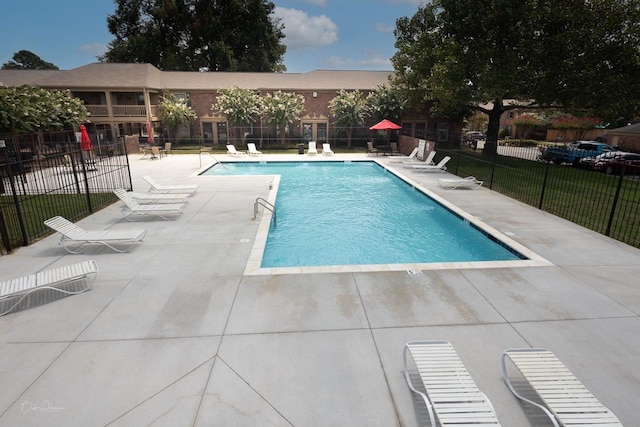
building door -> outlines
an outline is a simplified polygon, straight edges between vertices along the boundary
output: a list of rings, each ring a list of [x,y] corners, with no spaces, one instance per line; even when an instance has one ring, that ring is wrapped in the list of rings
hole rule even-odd
[[[203,144],[205,145],[210,144],[212,145],[216,142],[214,142],[213,131],[213,123],[209,122],[203,122],[202,125]]]
[[[313,123],[303,122],[302,126],[303,132],[303,141],[306,142],[313,141]]]
[[[217,125],[217,143],[226,145],[227,143],[228,145],[228,139],[227,126],[226,122],[218,122]]]
[[[314,141],[321,142],[327,142],[327,122],[302,122],[302,136],[304,142]]]
[[[327,124],[328,123],[325,122],[321,123],[317,123],[317,142],[320,143],[326,143],[327,141]]]

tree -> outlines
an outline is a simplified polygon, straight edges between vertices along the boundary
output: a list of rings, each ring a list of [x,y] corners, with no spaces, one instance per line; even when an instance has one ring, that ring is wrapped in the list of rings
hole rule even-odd
[[[569,115],[562,115],[550,121],[552,128],[559,130],[564,136],[564,140],[582,140],[587,131],[593,129],[602,122],[600,119],[592,117],[577,117]]]
[[[44,89],[25,85],[15,88],[0,86],[0,132],[7,132],[15,135],[20,133],[54,129],[75,128],[87,120],[89,114],[80,99],[70,97],[66,92]]]
[[[260,99],[260,111],[265,123],[275,125],[279,134],[281,140],[281,144],[284,145],[285,141],[286,126],[291,123],[299,119],[304,107],[305,100],[302,95],[288,92],[277,91],[271,94],[267,94]]]
[[[42,60],[38,55],[26,50],[21,50],[14,53],[12,58],[13,59],[2,65],[1,69],[9,70],[12,69],[16,70],[25,69],[43,69],[58,70],[58,67],[52,63]]]
[[[434,115],[465,115],[474,110],[488,114],[488,122],[486,152],[495,153],[500,117],[504,111],[524,107],[550,107],[570,109],[576,113],[597,115],[604,118],[632,114],[638,111],[640,95],[640,52],[638,48],[640,41],[640,0],[570,0],[559,2],[552,0],[436,0],[420,7],[414,17],[397,19],[395,32],[397,52],[392,59],[396,73],[393,83],[402,89],[414,105],[429,108]],[[520,102],[504,104],[509,98]]]
[[[221,89],[216,104],[212,105],[212,110],[216,110],[225,115],[226,119],[233,126],[241,127],[241,140],[244,145],[245,141],[245,133],[243,127],[250,126],[253,121],[260,111],[259,106],[259,97],[256,91],[234,87],[227,89]]]
[[[386,118],[392,121],[398,120],[406,109],[407,101],[403,94],[396,88],[388,85],[387,85],[379,85],[376,90],[370,93],[367,98],[367,111],[370,116],[379,121]]]
[[[179,125],[190,125],[197,117],[196,113],[187,104],[187,99],[178,98],[170,91],[165,92],[158,105],[161,120],[168,128],[171,135],[171,131],[176,138],[176,131]]]
[[[367,104],[366,99],[359,90],[349,92],[344,90],[340,90],[337,95],[329,103],[329,110],[336,118],[336,124],[340,127],[346,128],[347,136],[347,146],[351,148],[351,140],[354,127],[362,126],[363,125]]]
[[[513,123],[518,131],[519,138],[524,139],[529,139],[532,132],[535,128],[542,125],[543,121],[539,115],[531,113],[519,114],[514,120]]]
[[[98,59],[105,62],[149,63],[163,70],[192,71],[283,71],[283,58],[286,48],[281,42],[284,37],[281,24],[272,14],[275,7],[272,2],[264,0],[240,0],[226,1],[204,0],[116,0],[116,12],[107,18],[108,30],[116,37],[109,45],[108,51]]]

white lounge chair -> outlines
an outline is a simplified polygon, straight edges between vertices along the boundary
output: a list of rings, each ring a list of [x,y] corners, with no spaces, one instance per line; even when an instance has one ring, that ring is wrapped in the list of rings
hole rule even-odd
[[[183,210],[187,203],[175,204],[150,204],[142,205],[137,202],[123,189],[117,189],[113,191],[125,205],[123,211],[127,220],[133,221],[133,217],[136,215],[145,216],[154,215],[166,220],[173,219],[182,214]]]
[[[150,192],[155,193],[175,193],[192,194],[196,192],[199,186],[195,184],[187,184],[165,185],[159,183],[151,177],[146,174],[143,178],[150,186]]]
[[[98,270],[97,261],[89,260],[67,266],[56,268],[30,275],[6,281],[0,283],[0,317],[16,309],[21,309],[29,306],[51,301],[53,298],[47,295],[52,293],[41,292],[41,299],[28,297],[33,293],[37,291],[51,290],[55,293],[70,295],[81,293],[91,289],[92,284],[96,277]],[[24,301],[22,306],[18,307]]]
[[[480,391],[464,366],[452,345],[447,341],[433,340],[431,341],[411,341],[404,345],[403,352],[403,359],[404,375],[409,388],[415,393],[421,396],[427,408],[432,427],[436,426],[436,419],[441,427],[472,424],[486,426],[496,426],[500,425],[493,407],[486,395]],[[417,389],[412,382],[407,361],[407,353],[409,353],[416,367],[424,392]]]
[[[332,156],[334,155],[334,151],[331,150],[330,145],[329,143],[323,143],[322,154],[324,156]]]
[[[452,158],[449,156],[445,156],[437,165],[421,164],[407,163],[403,164],[403,166],[419,172],[430,172],[434,171],[443,172],[447,169],[445,165]]]
[[[247,146],[248,150],[248,154],[252,156],[260,156],[263,154],[262,152],[257,150],[255,143],[248,143]]]
[[[454,189],[459,188],[478,189],[483,185],[483,181],[478,181],[474,176],[470,176],[465,178],[442,178],[437,181],[441,187]]]
[[[516,397],[540,408],[548,416],[555,427],[566,426],[622,426],[618,418],[595,397],[551,351],[539,348],[526,348],[522,349],[507,349],[502,353],[501,362],[504,380],[511,391]],[[542,404],[533,401],[524,397],[515,390],[508,376],[506,365],[507,357],[514,364],[535,391],[541,400]]]
[[[433,159],[435,158],[436,153],[435,149],[434,151],[429,152],[426,159],[423,161],[417,158],[417,155],[414,159],[401,162],[404,164],[415,164],[430,165],[434,165]]]
[[[191,194],[185,193],[148,193],[132,192],[128,192],[134,200],[141,204],[150,204],[173,203],[186,203],[191,196]]]
[[[307,155],[314,155],[314,156],[318,154],[317,148],[316,146],[316,142],[312,141],[311,140],[308,144],[308,148]]]
[[[237,151],[234,145],[230,144],[229,144],[227,145],[226,146],[227,150],[227,154],[234,157],[240,157],[245,156],[245,153]]]
[[[120,253],[127,252],[133,247],[135,243],[142,242],[147,232],[146,230],[122,230],[88,231],[60,216],[56,216],[45,220],[44,224],[48,227],[61,234],[58,243],[70,253],[78,254],[85,245],[96,244],[101,244],[108,247],[113,250]],[[121,249],[114,245],[128,245],[126,249]]]
[[[415,147],[412,151],[409,156],[401,155],[396,155],[390,156],[386,158],[387,162],[392,163],[396,163],[408,161],[413,161],[417,162],[420,161],[417,157],[418,151],[418,147]]]

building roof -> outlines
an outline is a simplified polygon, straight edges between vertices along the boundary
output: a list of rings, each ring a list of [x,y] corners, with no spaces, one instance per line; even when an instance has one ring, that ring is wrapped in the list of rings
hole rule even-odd
[[[640,134],[640,123],[636,123],[636,124],[629,125],[609,130],[609,133],[624,134]]]
[[[302,73],[234,72],[191,72],[161,71],[151,64],[93,63],[70,70],[0,70],[0,82],[7,86],[17,86],[28,84],[47,88],[70,89],[74,90],[103,88],[108,89],[138,89],[143,88],[193,91],[235,87],[255,90],[314,90],[318,91],[347,89],[352,90],[373,90],[379,85],[387,84],[392,71],[318,70]]]

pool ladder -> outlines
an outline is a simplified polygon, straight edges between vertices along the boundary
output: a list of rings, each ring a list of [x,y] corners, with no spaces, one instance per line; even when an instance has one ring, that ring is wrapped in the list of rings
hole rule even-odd
[[[275,206],[270,203],[266,200],[264,198],[258,197],[255,202],[254,205],[254,221],[257,217],[258,211],[258,206],[262,205],[264,209],[267,209],[273,213],[273,222],[274,228],[276,227],[277,223],[276,214],[276,210]]]

